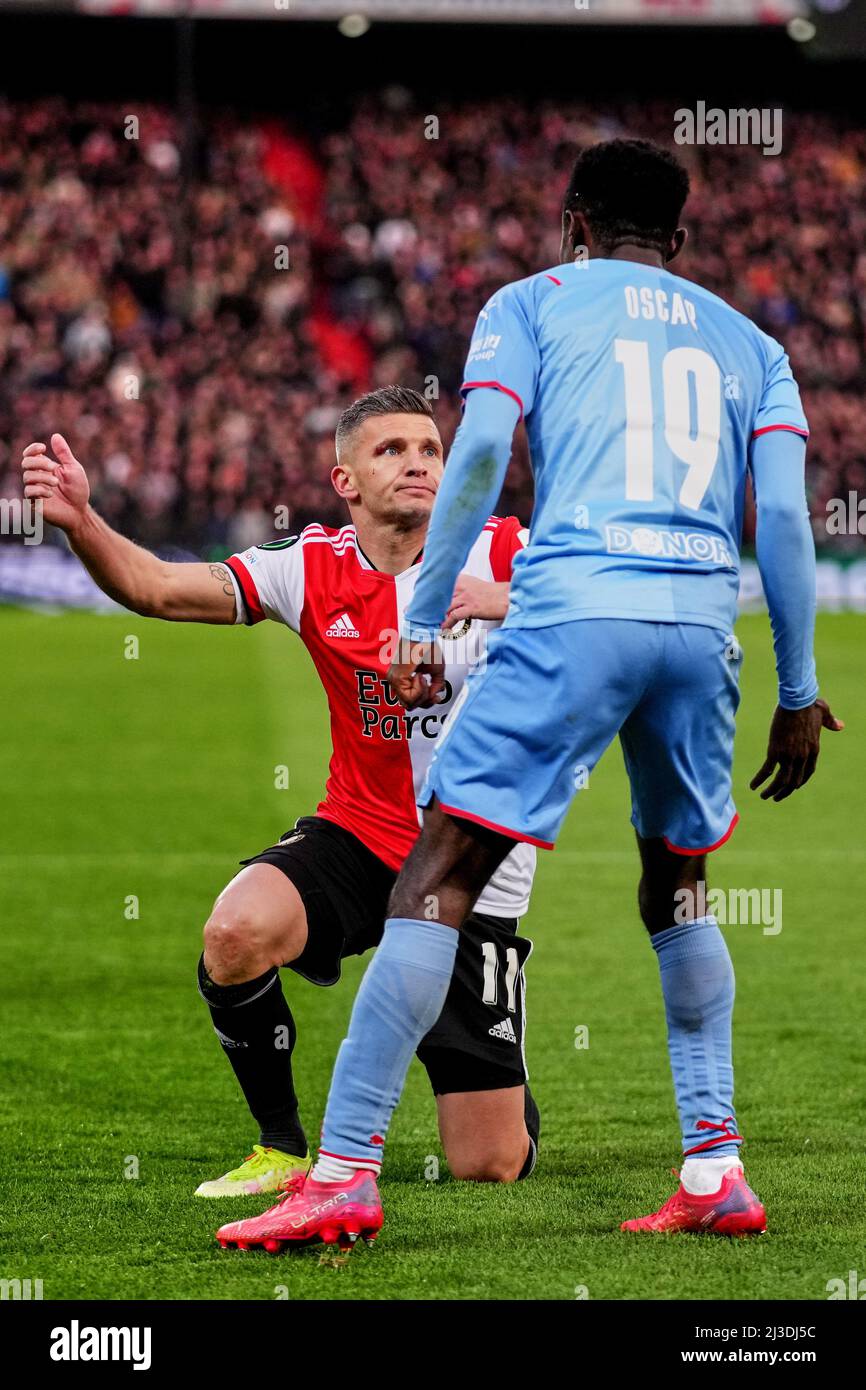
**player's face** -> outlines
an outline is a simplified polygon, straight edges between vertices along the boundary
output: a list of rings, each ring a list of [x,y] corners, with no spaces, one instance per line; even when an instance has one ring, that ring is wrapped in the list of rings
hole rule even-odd
[[[372,417],[363,422],[352,439],[350,457],[341,461],[336,472],[342,472],[346,481],[338,490],[349,501],[358,501],[377,520],[402,523],[408,527],[422,525],[429,517],[441,479],[445,454],[435,422],[423,415],[393,414]]]

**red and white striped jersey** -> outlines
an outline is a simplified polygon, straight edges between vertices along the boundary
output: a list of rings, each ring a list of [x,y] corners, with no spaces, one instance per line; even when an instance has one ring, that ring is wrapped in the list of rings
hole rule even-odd
[[[245,612],[238,619],[252,624],[270,617],[298,633],[311,655],[328,699],[333,749],[325,795],[316,813],[348,830],[392,869],[399,869],[418,835],[419,815],[415,800],[432,756],[434,744],[480,651],[481,634],[499,624],[476,619],[445,646],[447,698],[433,709],[404,710],[391,691],[385,675],[395,648],[403,613],[413,594],[421,559],[396,577],[377,570],[362,551],[353,525],[338,530],[313,523],[296,536],[238,553],[227,561],[243,595]],[[518,917],[527,910],[535,864],[534,847],[521,843],[508,855],[476,904],[477,910],[504,917]],[[509,581],[513,556],[525,544],[526,536],[517,517],[490,518],[471,550],[463,571],[489,581]]]

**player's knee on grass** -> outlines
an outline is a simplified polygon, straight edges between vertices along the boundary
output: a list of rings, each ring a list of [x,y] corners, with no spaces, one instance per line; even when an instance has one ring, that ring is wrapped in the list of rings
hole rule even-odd
[[[459,1146],[446,1148],[446,1159],[450,1172],[455,1179],[466,1181],[500,1183],[511,1183],[517,1180],[525,1164],[528,1145],[528,1137],[520,1146],[506,1149],[495,1147],[487,1151],[470,1147],[464,1150]]]
[[[524,1168],[530,1143],[524,1117],[525,1103],[524,1086],[491,1091],[450,1093],[437,1096],[440,1135],[449,1169],[454,1178],[467,1181],[509,1183],[517,1180]]]

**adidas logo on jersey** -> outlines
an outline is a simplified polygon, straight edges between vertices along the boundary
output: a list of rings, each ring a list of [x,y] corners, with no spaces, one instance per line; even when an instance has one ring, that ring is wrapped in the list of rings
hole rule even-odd
[[[514,1043],[518,1041],[510,1018],[506,1018],[490,1028],[488,1032],[490,1036]]]
[[[325,637],[344,638],[351,638],[356,639],[360,637],[360,633],[354,626],[348,613],[344,612],[325,632]]]

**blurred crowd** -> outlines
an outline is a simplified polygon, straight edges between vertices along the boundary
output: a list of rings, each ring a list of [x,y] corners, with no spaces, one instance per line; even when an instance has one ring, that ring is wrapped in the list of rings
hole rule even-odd
[[[131,109],[50,99],[0,105],[0,496],[16,496],[20,449],[58,429],[89,470],[97,507],[109,520],[146,544],[215,555],[268,538],[288,507],[292,530],[313,519],[342,524],[343,510],[329,484],[334,424],[341,408],[363,390],[394,381],[415,385],[433,399],[446,442],[456,426],[462,364],[478,308],[499,285],[558,262],[560,199],[579,146],[622,133],[672,142],[673,114],[667,105],[592,109],[578,104],[467,103],[424,113],[402,87],[362,99],[340,133],[308,135],[301,124],[209,113],[190,131],[166,108],[141,105]],[[677,270],[717,292],[786,343],[812,427],[808,484],[817,540],[826,541],[826,501],[866,487],[866,132],[825,115],[785,114],[783,153],[774,159],[748,147],[678,147],[691,172],[690,241]],[[528,517],[533,499],[524,440],[519,437],[502,507]]]

